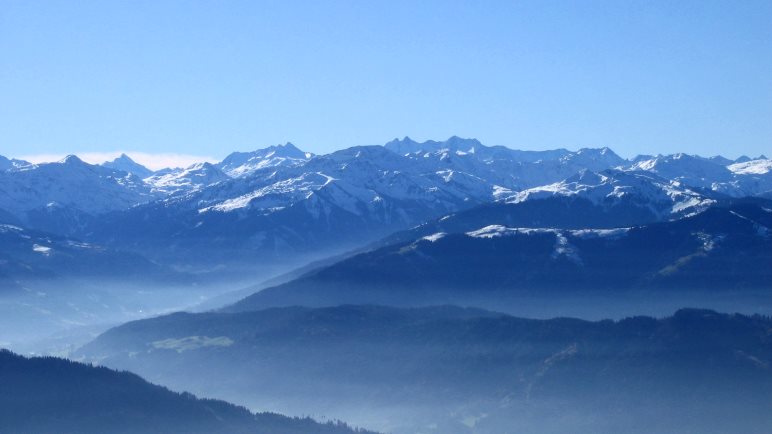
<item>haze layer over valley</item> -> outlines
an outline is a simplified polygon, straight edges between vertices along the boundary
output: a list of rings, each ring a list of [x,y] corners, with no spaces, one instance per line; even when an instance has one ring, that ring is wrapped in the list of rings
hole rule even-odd
[[[772,1],[411,1],[8,1],[0,12],[0,434],[771,434],[772,427]]]

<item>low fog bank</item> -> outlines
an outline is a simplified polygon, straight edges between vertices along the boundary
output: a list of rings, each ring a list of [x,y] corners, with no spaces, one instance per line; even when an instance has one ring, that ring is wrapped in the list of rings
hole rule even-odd
[[[244,286],[246,282],[242,280],[231,282],[222,281],[203,283],[168,283],[136,282],[132,280],[104,279],[39,279],[25,282],[19,285],[19,290],[0,294],[0,346],[24,354],[33,354],[66,356],[69,352],[93,339],[101,332],[125,322],[188,309]]]

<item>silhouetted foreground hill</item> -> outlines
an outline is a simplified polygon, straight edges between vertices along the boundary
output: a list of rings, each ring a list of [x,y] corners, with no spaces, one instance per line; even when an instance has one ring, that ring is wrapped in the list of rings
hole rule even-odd
[[[341,434],[364,433],[349,428],[342,424],[320,424],[310,419],[291,418],[271,413],[254,414],[243,408],[222,401],[199,399],[188,393],[175,393],[163,387],[151,384],[134,374],[96,367],[57,358],[27,358],[0,349],[0,432],[8,433],[231,433],[280,434]]]
[[[772,433],[772,321],[769,317],[720,314],[709,310],[684,309],[667,318],[634,317],[618,321],[605,320],[595,322],[564,318],[545,320],[524,319],[480,310],[442,307],[404,309],[374,306],[342,306],[329,308],[281,308],[235,313],[176,314],[129,323],[108,331],[80,350],[80,355],[120,369],[130,369],[154,381],[243,404],[286,413],[288,408],[303,414],[327,414],[358,425],[394,433],[648,433]]]

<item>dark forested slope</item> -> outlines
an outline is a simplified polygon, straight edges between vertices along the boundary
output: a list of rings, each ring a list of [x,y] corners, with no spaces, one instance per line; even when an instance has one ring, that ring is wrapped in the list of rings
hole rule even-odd
[[[351,434],[357,432],[341,424],[320,424],[310,419],[291,418],[271,413],[256,414],[223,401],[199,399],[188,393],[175,393],[163,387],[151,384],[134,374],[96,367],[52,357],[38,358],[27,358],[0,349],[0,432],[9,433],[247,433],[262,434]]]

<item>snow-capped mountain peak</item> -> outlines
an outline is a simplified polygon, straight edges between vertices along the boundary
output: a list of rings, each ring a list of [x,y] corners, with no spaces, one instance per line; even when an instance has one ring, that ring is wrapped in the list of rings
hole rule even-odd
[[[277,145],[249,152],[234,152],[227,156],[224,160],[217,164],[217,167],[227,175],[234,178],[245,177],[250,175],[258,170],[270,167],[285,167],[298,165],[307,161],[313,157],[312,153],[302,151],[290,142],[283,145]]]
[[[111,161],[107,161],[101,164],[101,166],[134,174],[141,178],[145,178],[152,175],[153,171],[142,165],[136,162],[123,152],[120,156]]]
[[[609,168],[621,167],[628,162],[619,156],[606,146],[602,148],[582,148],[575,152],[569,153],[561,158],[563,162],[581,165],[583,168],[591,170],[603,170]]]
[[[15,159],[9,159],[1,155],[0,156],[0,172],[5,171],[10,171],[23,169],[30,168],[34,166],[32,163],[23,160]]]
[[[78,157],[75,155],[71,154],[66,156],[62,159],[57,162],[57,163],[61,164],[74,165],[82,165],[87,164],[82,160]]]
[[[31,165],[21,170],[0,172],[0,208],[13,214],[22,221],[26,221],[31,214],[43,212],[52,203],[57,203],[62,208],[90,214],[95,214],[124,209],[153,199],[148,188],[139,177],[125,172],[86,163],[76,156],[69,155],[58,162]]]

